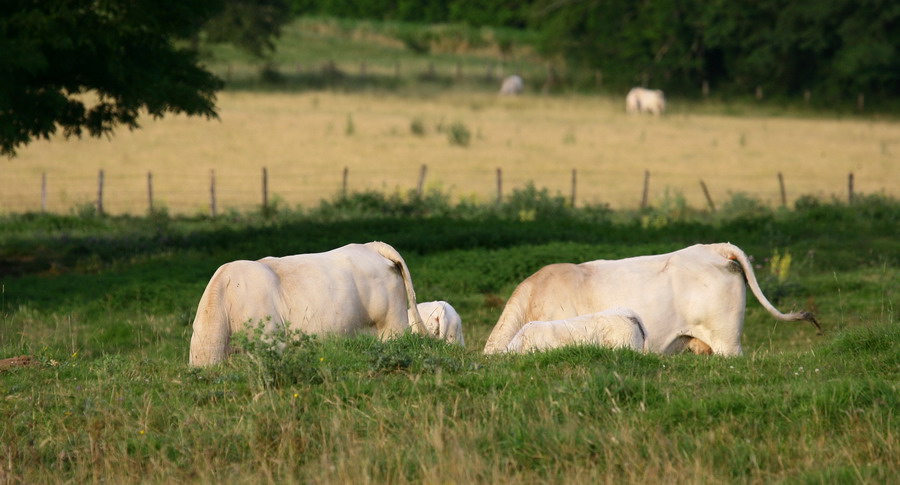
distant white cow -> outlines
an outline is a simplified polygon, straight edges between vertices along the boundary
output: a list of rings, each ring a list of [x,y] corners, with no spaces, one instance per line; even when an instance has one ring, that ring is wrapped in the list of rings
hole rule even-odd
[[[628,348],[639,352],[643,350],[645,343],[645,332],[640,317],[629,309],[620,307],[596,313],[556,321],[535,321],[525,324],[515,335],[506,347],[506,352],[521,353],[547,350],[569,345],[594,345],[611,348]]]
[[[638,87],[635,87],[630,90],[626,97],[626,111],[631,114],[644,113],[649,113],[659,117],[666,109],[666,101],[662,90],[650,90]]]
[[[434,301],[432,302],[425,302],[417,304],[417,310],[424,322],[425,327],[429,335],[445,341],[465,346],[461,318],[452,306],[445,301]],[[410,321],[413,317],[411,314]]]
[[[236,261],[224,264],[214,274],[201,297],[193,327],[190,349],[189,363],[194,366],[210,365],[221,361],[227,356],[230,336],[250,322],[264,321],[267,334],[281,330],[288,326],[308,334],[373,334],[383,339],[400,334],[410,328],[419,333],[425,333],[424,324],[417,310],[413,285],[405,261],[393,247],[381,242],[372,242],[364,244],[351,244],[328,252],[280,257],[269,257],[254,261]]]
[[[516,75],[512,75],[505,78],[502,83],[500,91],[500,95],[510,95],[514,96],[522,93],[524,86],[523,80],[520,76]]]
[[[525,280],[515,289],[486,343],[485,353],[503,352],[521,327],[531,321],[560,320],[616,307],[629,307],[641,317],[646,333],[648,351],[669,354],[687,349],[695,353],[714,353],[724,355],[740,355],[746,296],[745,279],[755,297],[774,318],[785,321],[809,320],[822,332],[813,315],[807,312],[782,314],[766,299],[759,287],[751,265],[745,253],[733,244],[696,245],[670,253],[608,261],[600,260],[576,264],[555,264],[546,266]]]

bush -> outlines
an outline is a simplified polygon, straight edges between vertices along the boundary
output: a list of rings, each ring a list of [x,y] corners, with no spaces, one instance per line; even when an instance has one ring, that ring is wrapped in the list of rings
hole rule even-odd
[[[464,147],[468,146],[471,138],[471,133],[467,127],[461,122],[457,122],[452,124],[447,128],[448,138],[451,145],[454,145]]]
[[[259,377],[264,387],[282,387],[297,384],[317,384],[322,382],[319,366],[322,352],[320,344],[315,336],[305,334],[301,331],[285,328],[281,332],[266,332],[266,322],[261,321],[255,324],[248,322],[245,330],[235,333],[232,337],[232,343],[237,351],[244,353],[256,366]]]
[[[426,132],[424,123],[421,118],[414,118],[411,122],[410,126],[410,130],[413,135],[420,136],[424,136]]]

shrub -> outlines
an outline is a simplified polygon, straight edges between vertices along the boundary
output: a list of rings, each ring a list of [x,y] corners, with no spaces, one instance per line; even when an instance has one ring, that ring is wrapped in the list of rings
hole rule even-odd
[[[316,337],[285,327],[282,331],[270,333],[265,331],[266,321],[260,321],[255,324],[248,322],[245,330],[235,333],[232,337],[232,343],[237,350],[245,354],[256,366],[260,380],[264,387],[281,387],[297,384],[317,384],[323,382],[319,371],[321,346]]]
[[[468,146],[471,138],[471,133],[467,127],[461,122],[457,122],[450,125],[447,130],[449,142],[453,145],[465,147]]]
[[[417,118],[412,119],[410,126],[410,130],[413,135],[420,136],[424,136],[426,132],[424,123],[421,118]]]

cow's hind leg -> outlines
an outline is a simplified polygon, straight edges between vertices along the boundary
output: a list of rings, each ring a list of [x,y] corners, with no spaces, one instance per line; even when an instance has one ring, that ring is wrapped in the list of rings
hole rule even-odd
[[[199,323],[195,322],[190,345],[189,364],[192,366],[205,366],[215,364],[224,360],[228,352],[228,344],[230,333],[227,322],[213,320]]]

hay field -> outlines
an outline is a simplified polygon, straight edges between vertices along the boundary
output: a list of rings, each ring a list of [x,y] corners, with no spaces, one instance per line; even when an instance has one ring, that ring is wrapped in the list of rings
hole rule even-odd
[[[113,138],[37,141],[22,149],[18,157],[0,161],[0,212],[36,211],[40,209],[41,173],[47,173],[47,210],[63,213],[96,200],[98,170],[105,170],[104,207],[110,213],[141,213],[147,210],[147,172],[153,171],[154,202],[174,213],[204,213],[209,210],[210,170],[216,170],[217,207],[246,209],[261,202],[261,169],[268,168],[270,197],[289,207],[312,205],[339,192],[344,166],[349,169],[349,189],[407,190],[416,186],[420,165],[428,165],[427,186],[451,191],[454,197],[488,201],[496,197],[496,168],[502,168],[504,193],[531,181],[569,197],[573,169],[578,169],[577,204],[606,203],[615,208],[634,208],[640,203],[644,170],[650,170],[650,203],[658,203],[668,194],[682,193],[692,206],[706,206],[698,181],[703,178],[719,205],[736,192],[745,192],[774,205],[780,202],[777,173],[784,173],[789,203],[804,194],[846,197],[848,172],[854,172],[857,192],[900,195],[900,123],[887,121],[807,119],[696,114],[673,102],[668,115],[659,119],[625,115],[621,101],[593,96],[550,97],[531,94],[512,100],[485,94],[452,93],[416,98],[374,93],[340,94],[330,92],[282,93],[222,92],[219,101],[221,120],[213,121],[176,116],[158,120],[144,119],[142,129],[132,132],[121,130]],[[461,122],[472,134],[468,147],[453,146],[439,127]],[[410,124],[421,119],[424,135],[413,134]]]

